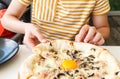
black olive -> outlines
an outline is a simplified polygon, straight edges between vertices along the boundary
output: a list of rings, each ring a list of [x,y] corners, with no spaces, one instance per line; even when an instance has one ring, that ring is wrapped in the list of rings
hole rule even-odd
[[[75,59],[76,59],[76,55],[72,54],[72,58]]]
[[[50,41],[50,46],[52,46],[52,43]]]
[[[74,54],[76,54],[80,51],[74,50]]]
[[[117,75],[120,73],[120,71],[119,71],[114,74]]]
[[[93,73],[88,76],[89,77],[95,76],[94,75],[94,73]]]
[[[69,74],[71,73],[68,71],[66,71],[66,74],[72,77],[73,77],[73,74]]]
[[[69,49],[68,51],[67,49],[66,54],[70,56],[71,55]]]
[[[75,73],[78,73],[79,71],[80,70],[75,70]]]
[[[59,78],[62,76],[66,76],[65,75],[64,73],[60,73],[56,76]]]
[[[96,49],[94,48],[89,49],[92,51],[96,51]]]
[[[57,79],[55,76],[53,79]]]
[[[85,61],[84,63],[80,64],[79,68],[85,68],[87,65]]]
[[[58,60],[58,57],[57,56],[53,56],[54,59]]]
[[[66,74],[70,75],[69,71],[66,71]]]
[[[50,52],[54,54],[58,54],[58,52],[53,49],[51,49]]]
[[[87,57],[94,59],[96,58],[92,55],[90,55]]]

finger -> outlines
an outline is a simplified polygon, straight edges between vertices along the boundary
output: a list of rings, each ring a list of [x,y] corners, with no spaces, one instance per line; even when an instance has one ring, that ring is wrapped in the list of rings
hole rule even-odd
[[[96,34],[96,30],[95,27],[90,27],[88,32],[84,40],[84,42],[88,43],[90,41],[93,39],[95,34]]]
[[[40,29],[36,29],[34,32],[35,35],[39,41],[45,43],[43,42],[47,42],[46,38],[45,38],[39,30]]]
[[[100,45],[104,44],[105,41],[104,38],[101,38],[97,43],[96,45]]]
[[[102,37],[101,33],[97,32],[95,36],[92,41],[92,42],[96,44],[99,40],[100,42],[101,37]]]
[[[80,30],[80,32],[76,35],[75,40],[77,42],[83,41],[89,29],[89,26],[88,25],[84,25]]]
[[[25,36],[23,42],[28,48],[32,49],[35,45],[34,40],[30,38]]]

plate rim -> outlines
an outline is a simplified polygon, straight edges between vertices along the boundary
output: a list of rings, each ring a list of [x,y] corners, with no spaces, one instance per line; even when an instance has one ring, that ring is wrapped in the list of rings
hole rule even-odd
[[[17,44],[15,45],[17,45],[15,49],[13,51],[11,56],[11,54],[5,58],[3,59],[5,60],[0,61],[0,65],[5,63],[12,59],[18,52],[19,50],[19,44],[15,41],[11,39],[5,38],[0,37],[0,39],[4,39],[5,40],[6,39],[11,41],[15,43]],[[14,52],[14,53],[13,54],[13,52]]]

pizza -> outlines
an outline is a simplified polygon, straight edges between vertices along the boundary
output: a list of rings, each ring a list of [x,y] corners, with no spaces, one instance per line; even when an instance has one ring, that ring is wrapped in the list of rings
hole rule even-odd
[[[86,43],[81,43],[65,40],[50,40],[50,41],[46,43],[42,43],[34,47],[33,50],[34,53],[27,58],[22,64],[20,68],[19,75],[19,79],[120,79],[120,66],[118,62],[111,54],[107,49],[101,47]]]

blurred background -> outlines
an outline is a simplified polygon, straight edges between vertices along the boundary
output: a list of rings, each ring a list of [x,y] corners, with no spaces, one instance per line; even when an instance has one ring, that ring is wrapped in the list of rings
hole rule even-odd
[[[108,17],[109,17],[110,31],[111,29],[110,37],[107,41],[106,39],[105,45],[120,45],[120,0],[109,0],[111,8],[111,12],[110,10]]]
[[[115,11],[119,11],[120,9],[120,0],[109,0],[112,12],[114,10]]]

